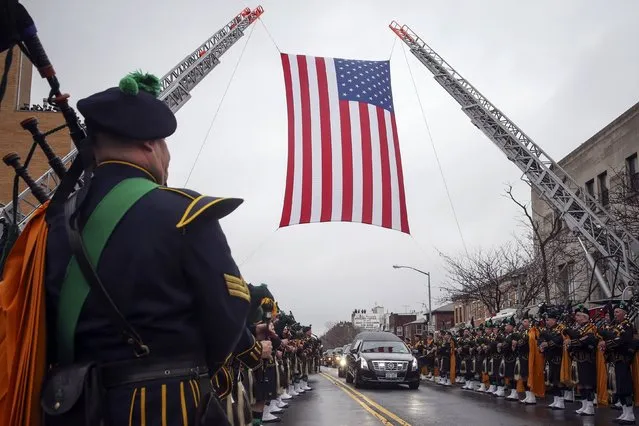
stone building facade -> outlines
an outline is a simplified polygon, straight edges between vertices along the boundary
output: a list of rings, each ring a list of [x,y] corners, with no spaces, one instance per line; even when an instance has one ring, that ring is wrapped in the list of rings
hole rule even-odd
[[[558,163],[582,188],[595,198],[608,212],[618,208],[620,204],[631,209],[639,217],[637,197],[639,193],[639,166],[637,157],[639,150],[639,103],[637,103],[562,159]],[[571,249],[583,255],[573,256],[566,262],[559,261],[555,266],[556,270],[552,295],[553,300],[568,301],[600,300],[604,296],[593,275],[591,266],[583,250],[577,241],[573,241]],[[531,195],[534,219],[545,223],[544,231],[548,232],[554,213],[544,200],[540,198],[536,190],[532,188]],[[597,265],[608,278],[609,283],[614,282],[614,271],[606,270],[606,262],[598,262]],[[594,259],[599,258],[599,253],[593,248],[588,248]],[[633,212],[627,216],[632,219]]]

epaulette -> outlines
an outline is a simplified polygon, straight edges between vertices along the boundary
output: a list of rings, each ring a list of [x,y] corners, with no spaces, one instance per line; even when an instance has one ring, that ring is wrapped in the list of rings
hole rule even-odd
[[[253,370],[260,366],[261,362],[262,347],[259,341],[255,339],[253,345],[248,349],[236,355],[235,358],[237,359],[247,367],[252,370]]]
[[[160,187],[160,189],[177,193],[190,199],[191,201],[185,210],[180,220],[176,225],[177,228],[182,228],[190,223],[198,217],[207,216],[212,218],[218,220],[230,214],[243,203],[243,199],[236,198],[214,197],[202,195],[194,191],[186,189],[180,188]]]

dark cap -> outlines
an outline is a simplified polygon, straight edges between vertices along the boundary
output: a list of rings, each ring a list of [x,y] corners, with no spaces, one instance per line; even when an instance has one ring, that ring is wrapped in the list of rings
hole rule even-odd
[[[121,80],[118,87],[113,87],[80,100],[77,103],[77,108],[84,117],[88,128],[94,131],[102,131],[126,138],[137,140],[149,140],[166,138],[174,133],[177,127],[176,117],[166,104],[157,98],[160,92],[160,83],[158,78],[150,74],[136,72],[128,75]]]
[[[581,313],[589,315],[589,311],[582,303],[575,308],[574,313]]]
[[[623,310],[627,312],[629,310],[629,306],[627,302],[625,301],[620,301],[620,302],[615,304],[614,307],[614,309],[619,309]]]

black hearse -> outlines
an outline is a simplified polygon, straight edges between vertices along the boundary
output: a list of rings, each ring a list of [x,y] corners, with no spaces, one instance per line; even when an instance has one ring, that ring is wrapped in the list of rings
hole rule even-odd
[[[386,383],[407,384],[412,389],[418,389],[420,382],[418,363],[412,352],[400,338],[390,332],[362,332],[356,336],[347,355],[346,383],[354,383],[356,388],[368,383]]]

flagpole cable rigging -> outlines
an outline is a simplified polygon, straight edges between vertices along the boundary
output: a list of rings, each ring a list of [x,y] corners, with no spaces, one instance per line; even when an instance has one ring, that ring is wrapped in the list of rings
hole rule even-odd
[[[234,79],[236,72],[243,57],[247,46],[250,40],[254,30],[255,26],[253,25],[248,35],[246,42],[243,47],[239,57],[235,65],[230,78],[211,121],[207,132],[200,145],[198,152],[194,161],[187,176],[186,180],[183,187],[186,187],[194,170],[208,138],[211,132],[213,126],[216,120],[220,110],[223,104],[230,87]]]
[[[279,47],[269,30],[265,23],[261,17],[259,17],[258,20],[260,21],[264,28],[267,34],[271,40],[278,51],[279,53],[283,53],[282,52]]]
[[[468,251],[467,247],[453,202],[451,196],[439,158],[425,112],[417,87],[415,79],[406,52],[405,45],[402,49],[414,88],[415,93],[422,113],[423,118],[439,170],[451,208],[463,246],[466,253],[468,256]]]
[[[394,40],[392,45],[391,50],[389,57],[389,61],[391,59],[394,52],[394,49],[396,45],[398,37],[394,37]]]
[[[265,236],[262,240],[242,261],[238,263],[238,267],[241,267],[250,260],[251,260],[256,253],[261,250],[266,243],[275,235],[280,228],[278,227],[272,232],[271,232]]]

